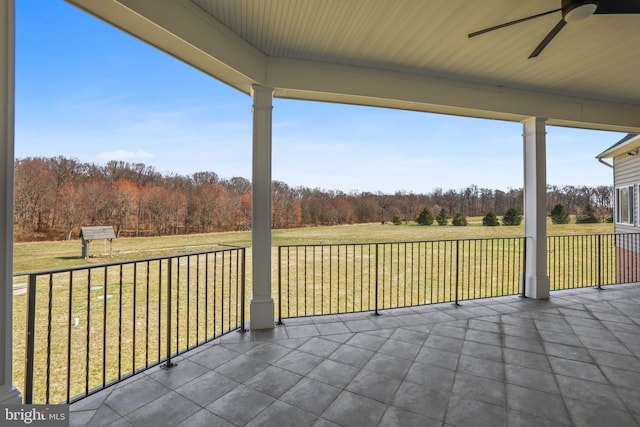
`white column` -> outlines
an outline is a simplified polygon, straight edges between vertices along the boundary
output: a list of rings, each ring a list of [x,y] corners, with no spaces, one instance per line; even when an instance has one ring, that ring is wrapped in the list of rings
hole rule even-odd
[[[524,225],[526,240],[526,247],[525,292],[525,296],[537,299],[545,299],[549,297],[550,281],[547,273],[546,254],[547,249],[546,240],[546,223],[547,219],[546,194],[546,131],[545,127],[546,119],[534,117],[523,120],[524,160]]]
[[[253,84],[252,88],[253,104],[253,139],[252,182],[252,280],[253,292],[250,307],[250,329],[266,329],[274,327],[274,304],[271,292],[271,175],[272,153],[272,108],[273,89]]]
[[[14,157],[14,86],[15,53],[14,32],[14,0],[0,1],[0,384],[0,404],[14,404],[21,403],[21,397],[18,391],[12,386],[12,339],[13,259],[13,187]]]

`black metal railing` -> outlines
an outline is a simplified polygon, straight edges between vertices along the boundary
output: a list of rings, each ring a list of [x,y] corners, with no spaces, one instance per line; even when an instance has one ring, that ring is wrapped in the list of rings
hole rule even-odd
[[[381,243],[306,245],[286,245],[278,247],[278,320],[295,317],[370,311],[445,302],[457,303],[463,300],[515,294],[519,293],[521,276],[525,259],[524,237],[519,237],[503,238],[448,240]]]
[[[369,311],[446,302],[458,303],[463,300],[521,294],[526,261],[525,237],[445,240],[384,243],[306,245],[284,245],[278,247],[278,320],[294,317]],[[640,233],[625,234],[573,235],[551,236],[547,238],[547,265],[551,290],[640,282]]]
[[[27,281],[27,299],[21,303],[26,311],[26,341],[23,347],[14,344],[14,351],[23,351],[25,356],[23,393],[24,403],[70,403],[160,363],[167,368],[173,366],[172,357],[234,330],[244,331],[245,317],[245,247],[221,250],[39,272],[25,274]]]
[[[555,290],[595,286],[600,286],[622,283],[640,282],[640,233],[577,235],[551,236],[547,237],[547,264],[551,290]]]

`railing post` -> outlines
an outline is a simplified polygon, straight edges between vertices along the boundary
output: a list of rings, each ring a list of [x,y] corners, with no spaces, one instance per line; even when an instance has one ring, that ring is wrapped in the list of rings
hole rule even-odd
[[[27,404],[31,404],[33,399],[34,362],[35,328],[36,284],[37,275],[33,274],[29,274],[28,279],[28,287],[27,294],[28,298],[27,317],[26,353],[25,362],[25,380],[24,403]]]
[[[167,328],[166,326],[167,344],[166,348],[167,354],[166,359],[166,363],[161,366],[163,369],[168,369],[177,365],[171,361],[171,347],[172,325],[172,258],[168,258],[167,273]]]
[[[601,241],[602,235],[600,234],[598,235],[597,254],[598,261],[597,264],[597,288],[600,290],[604,290],[601,286],[602,282],[601,265]]]
[[[375,309],[374,314],[375,316],[379,316],[378,307],[378,292],[379,288],[378,284],[379,278],[379,244],[376,244],[375,251]]]
[[[522,298],[526,298],[526,276],[527,254],[527,238],[528,237],[524,236],[522,242],[523,240],[523,258],[522,263],[521,286],[521,290],[520,297]]]
[[[281,257],[282,247],[278,245],[278,320],[277,325],[283,325],[284,323],[282,319],[282,261]]]
[[[246,248],[242,247],[241,250],[242,255],[241,272],[241,324],[240,333],[246,333],[245,324],[245,317],[246,287],[246,261],[245,263],[246,257]]]
[[[456,255],[455,276],[455,300],[454,304],[455,306],[459,306],[460,305],[458,301],[459,297],[458,293],[459,291],[459,246],[460,240],[456,240]]]

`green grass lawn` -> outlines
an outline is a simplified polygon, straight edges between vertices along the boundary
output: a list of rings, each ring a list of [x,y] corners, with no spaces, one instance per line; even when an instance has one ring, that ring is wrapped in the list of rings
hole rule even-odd
[[[113,258],[98,256],[85,260],[81,257],[81,241],[41,242],[18,243],[14,244],[14,274],[43,270],[65,268],[104,262],[137,259],[216,249],[226,246],[251,246],[251,233],[247,231],[188,235],[132,238],[120,238],[113,241]],[[272,242],[274,246],[286,244],[312,244],[408,241],[472,238],[484,238],[521,236],[525,233],[523,226],[504,227],[485,227],[481,225],[481,217],[470,217],[468,227],[442,226],[420,226],[412,222],[396,226],[389,223],[384,225],[379,223],[273,230],[272,235]],[[577,224],[555,225],[548,223],[548,235],[613,233],[613,224]],[[103,242],[97,241],[90,244],[90,254],[101,255],[105,253]]]

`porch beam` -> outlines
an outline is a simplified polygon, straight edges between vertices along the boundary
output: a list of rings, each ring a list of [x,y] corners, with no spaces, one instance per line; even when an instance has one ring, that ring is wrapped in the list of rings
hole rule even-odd
[[[523,121],[524,181],[524,232],[526,240],[526,265],[523,283],[525,287],[524,294],[528,297],[536,299],[545,299],[549,298],[550,282],[547,271],[546,254],[547,250],[546,243],[546,225],[547,217],[546,194],[546,118],[532,117]]]
[[[252,169],[252,283],[253,291],[250,306],[250,329],[265,329],[274,328],[274,303],[271,293],[271,176],[272,154],[272,111],[273,89],[257,85],[252,85],[251,89],[253,100],[253,146]]]
[[[0,242],[0,404],[21,404],[21,396],[12,383],[12,311],[13,289],[13,221],[14,145],[15,43],[15,7],[14,0],[7,0],[0,3],[0,185]]]

